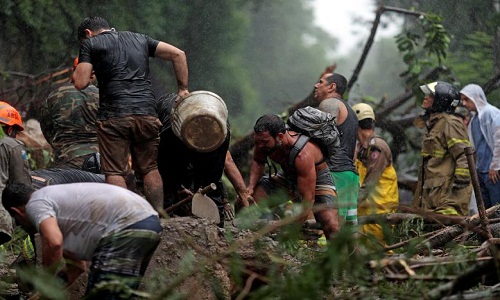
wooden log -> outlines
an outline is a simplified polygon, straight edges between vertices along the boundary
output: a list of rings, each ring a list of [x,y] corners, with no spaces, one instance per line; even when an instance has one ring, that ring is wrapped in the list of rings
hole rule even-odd
[[[456,225],[450,226],[420,243],[415,246],[415,253],[418,254],[425,255],[429,253],[428,250],[444,246],[444,245],[452,240],[457,237],[465,231],[465,229],[470,229],[479,226],[481,221],[479,216],[477,214],[469,218],[464,219],[463,221]],[[497,205],[487,209],[485,213],[487,218],[497,217],[500,212],[500,206]]]
[[[445,296],[453,295],[461,291],[467,290],[477,285],[483,279],[484,275],[495,276],[498,282],[498,277],[496,274],[495,260],[490,260],[486,261],[482,261],[471,267],[465,272],[452,281],[437,287],[429,292],[428,295],[429,299],[441,299]]]
[[[380,224],[384,223],[393,224],[398,224],[404,221],[413,219],[420,218],[429,223],[434,223],[446,226],[458,224],[463,221],[467,217],[457,216],[450,216],[428,213],[423,214],[403,213],[390,213],[386,214],[378,214],[363,216],[358,216],[358,224]]]

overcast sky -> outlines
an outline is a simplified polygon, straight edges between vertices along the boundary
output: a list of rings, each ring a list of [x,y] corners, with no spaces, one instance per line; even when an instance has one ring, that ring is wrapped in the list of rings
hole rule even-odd
[[[365,40],[369,35],[371,27],[364,24],[355,23],[352,19],[361,17],[365,21],[373,21],[375,17],[375,9],[376,11],[375,1],[371,0],[313,0],[311,4],[315,12],[316,21],[319,26],[323,28],[333,36],[339,39],[339,46],[338,48],[339,54],[346,54],[361,40]],[[386,29],[378,29],[376,38],[382,36],[392,36],[395,32],[395,28],[390,27]]]

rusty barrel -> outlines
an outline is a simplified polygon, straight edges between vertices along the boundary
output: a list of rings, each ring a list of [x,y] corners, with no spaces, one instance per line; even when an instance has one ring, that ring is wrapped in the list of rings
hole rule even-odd
[[[199,152],[209,152],[218,148],[225,140],[227,133],[227,125],[228,111],[225,103],[222,98],[213,92],[205,91],[194,91],[179,102],[172,112],[171,123],[173,132],[190,148]]]

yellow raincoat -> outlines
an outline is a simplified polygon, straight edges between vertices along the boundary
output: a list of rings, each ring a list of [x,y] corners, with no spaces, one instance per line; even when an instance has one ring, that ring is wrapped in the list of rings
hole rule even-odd
[[[396,172],[392,163],[392,154],[388,145],[382,138],[376,136],[372,136],[365,145],[358,144],[357,158],[355,164],[360,177],[360,190],[358,198],[358,216],[364,216],[374,214],[382,214],[396,212],[399,203],[399,199]],[[377,224],[367,224],[362,226],[364,234],[369,234],[375,236],[380,242],[384,243],[384,237],[381,226]]]

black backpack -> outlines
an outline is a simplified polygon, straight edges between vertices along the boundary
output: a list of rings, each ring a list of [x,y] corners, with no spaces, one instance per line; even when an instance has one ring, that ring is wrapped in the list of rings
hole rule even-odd
[[[287,125],[288,129],[295,131],[301,134],[305,135],[321,149],[326,161],[330,164],[329,162],[336,150],[340,145],[340,134],[336,126],[335,118],[331,114],[309,106],[297,110],[288,118]],[[304,145],[298,145],[299,147]]]

